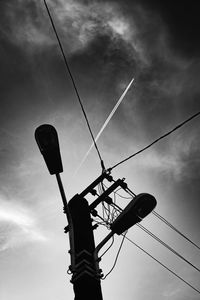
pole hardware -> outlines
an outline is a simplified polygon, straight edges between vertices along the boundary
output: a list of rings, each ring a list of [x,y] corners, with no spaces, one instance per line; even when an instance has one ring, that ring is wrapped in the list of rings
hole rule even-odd
[[[106,179],[110,182],[114,180],[113,179],[111,175],[110,176],[110,172],[106,171],[104,172],[93,182],[82,192],[81,192],[80,196],[83,197],[84,197],[89,193],[93,194],[94,189],[99,183],[103,182],[104,179]]]

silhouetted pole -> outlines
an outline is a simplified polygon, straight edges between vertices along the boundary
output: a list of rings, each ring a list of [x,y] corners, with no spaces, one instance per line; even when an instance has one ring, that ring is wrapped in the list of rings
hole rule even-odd
[[[86,199],[77,194],[70,200],[68,206],[71,217],[72,224],[69,232],[71,243],[71,248],[70,252],[72,265],[71,264],[70,269],[73,275],[71,281],[73,285],[75,296],[75,300],[103,300],[100,281],[100,271],[98,268],[98,264],[95,260],[94,256],[95,246],[92,224],[92,221],[90,215],[90,211],[88,203]]]
[[[98,252],[111,237],[115,234],[121,234],[140,221],[150,213],[156,207],[156,200],[152,195],[145,193],[136,195],[128,189],[127,185],[124,181],[124,178],[114,181],[109,171],[104,172],[80,194],[76,194],[68,203],[65,194],[60,175],[63,169],[60,152],[58,137],[56,130],[52,125],[47,124],[43,124],[36,129],[35,134],[36,141],[43,156],[50,174],[56,176],[64,207],[64,212],[67,216],[68,224],[65,228],[66,234],[69,230],[71,264],[69,268],[72,273],[72,280],[75,296],[75,300],[103,300],[100,281],[102,274],[99,268],[99,263]],[[91,212],[95,217],[96,213],[95,207],[103,201],[105,201],[109,204],[116,205],[109,196],[119,186],[126,191],[127,189],[134,197],[121,213],[110,226],[111,231],[95,249],[92,221],[90,214]],[[100,183],[106,178],[110,182],[115,182],[105,190],[90,206],[84,197],[89,193],[96,197],[97,193],[95,187]]]

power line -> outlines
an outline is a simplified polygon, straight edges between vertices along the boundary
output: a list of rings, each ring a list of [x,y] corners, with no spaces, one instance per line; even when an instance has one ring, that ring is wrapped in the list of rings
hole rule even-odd
[[[140,150],[134,153],[128,157],[124,159],[123,160],[116,164],[112,167],[108,169],[110,171],[118,166],[123,163],[127,161],[133,157],[141,153],[152,146],[153,145],[158,142],[162,139],[169,135],[184,125],[190,121],[194,118],[200,115],[200,111],[196,113],[184,121],[168,132],[158,138],[151,143]]]
[[[47,4],[46,0],[43,0],[52,26],[54,32],[58,42],[64,61],[66,67],[72,82],[77,98],[81,108],[83,114],[89,130],[91,136],[95,147],[101,163],[102,170],[105,170],[104,162],[103,161],[99,150],[93,134],[87,115],[82,102],[73,76],[68,63],[63,47],[60,39],[55,26],[54,22]]]
[[[123,100],[131,86],[134,80],[134,78],[132,78],[132,79],[120,97],[114,107],[109,115],[102,126],[100,130],[95,138],[95,142],[97,142],[97,141],[108,124],[113,116],[115,112]],[[85,161],[93,147],[94,146],[94,142],[93,142],[88,150],[81,161],[77,169],[76,170],[74,176],[77,173]]]
[[[158,218],[168,226],[175,231],[184,238],[198,249],[200,250],[200,247],[196,244],[190,239],[179,230],[168,221],[163,217],[155,211],[153,211],[152,214]]]
[[[153,212],[152,210],[152,214],[159,219],[169,227],[176,232],[186,240],[194,246],[199,250],[200,250],[200,247],[189,238],[185,235],[173,225],[167,220],[162,216],[154,210]],[[125,197],[119,194],[117,189],[117,191],[113,193],[116,194],[120,197],[126,199],[130,199],[133,197]],[[121,210],[122,209],[118,206],[119,209]],[[115,205],[117,206],[118,205],[114,204]],[[121,189],[120,187],[119,190]]]
[[[189,238],[185,235],[173,225],[167,220],[157,212],[155,211],[156,210],[152,211],[152,214],[159,219],[169,227],[181,236],[190,243],[194,246],[199,250],[200,250],[200,247]],[[121,190],[121,187],[116,191],[113,193],[116,194],[120,197],[124,199],[132,199],[133,197],[134,196],[130,197],[125,197],[118,193],[119,190]],[[121,210],[122,209],[118,206],[119,209]],[[115,205],[117,206],[118,205],[114,204]],[[104,185],[105,187],[105,184]]]
[[[134,242],[129,238],[126,236],[125,238],[139,249],[142,251],[163,267],[170,272],[175,276],[181,280],[183,282],[194,290],[198,293],[200,294],[200,291],[198,290],[193,286],[177,274],[166,266],[161,262],[145,250],[140,246]]]
[[[126,239],[150,257],[155,261],[160,264],[160,265],[171,273],[187,285],[198,293],[200,294],[200,290],[197,289],[184,279],[180,276],[165,265],[148,252],[145,250],[143,248],[126,236],[127,232],[120,234],[125,238],[123,239],[122,239],[119,250],[118,251],[115,261],[113,266],[107,275],[102,278],[103,279],[104,279],[111,273],[115,266],[121,249],[122,245],[124,241],[124,239]],[[101,224],[101,225],[106,226],[105,224]]]
[[[199,269],[194,265],[186,259],[171,247],[159,238],[146,228],[142,225],[138,223],[136,225],[141,229],[144,231],[157,241],[169,250],[174,254],[187,263],[192,267],[198,271],[199,273],[200,271],[200,269]],[[112,205],[115,205],[117,207],[119,211],[123,211],[122,210],[118,205],[114,204]]]
[[[121,234],[124,238],[122,241],[116,257],[114,264],[112,268],[107,275],[102,278],[103,279],[104,279],[111,273],[115,266],[118,258],[119,254],[120,251],[125,238],[139,249],[149,256],[150,257],[155,261],[158,263],[164,268],[170,272],[179,279],[187,285],[198,293],[200,294],[200,290],[197,289],[184,279],[180,276],[165,265],[148,252],[145,250],[143,248],[126,236],[127,232],[126,230],[126,232]],[[106,226],[105,224],[101,224],[101,225]]]
[[[117,253],[113,266],[109,272],[102,278],[102,280],[106,279],[106,278],[113,270],[116,265],[120,252],[126,236],[127,230],[123,236],[122,240],[120,244],[120,246]]]
[[[112,246],[114,242],[114,236],[113,234],[111,244],[109,246],[103,253],[104,254],[100,254],[102,255],[98,258],[100,259],[107,253]]]
[[[199,272],[200,272],[200,269],[199,269],[194,265],[186,259],[176,251],[167,244],[160,239],[150,231],[146,228],[140,224],[136,224],[136,225],[148,234],[153,238],[156,240],[169,250],[181,259],[187,263],[192,267]]]

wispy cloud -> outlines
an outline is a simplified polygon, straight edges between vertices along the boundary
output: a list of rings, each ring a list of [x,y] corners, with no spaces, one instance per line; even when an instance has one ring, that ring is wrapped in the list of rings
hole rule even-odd
[[[1,226],[0,249],[2,251],[11,248],[20,246],[30,242],[45,241],[46,237],[42,233],[38,227],[36,219],[32,213],[28,209],[24,207],[20,204],[16,204],[16,202],[8,201],[0,199],[0,222]]]
[[[138,28],[132,19],[123,14],[121,8],[117,3],[111,2],[103,2],[93,1],[86,3],[76,0],[74,1],[70,0],[66,1],[60,0],[55,1],[48,1],[49,8],[63,43],[66,49],[68,54],[85,49],[97,36],[108,35],[114,44],[123,43],[129,47],[134,54],[135,58],[141,58],[142,49],[139,38],[137,36]],[[36,51],[43,48],[48,48],[57,44],[56,40],[51,27],[43,2],[33,1],[17,0],[14,4],[10,4],[6,6],[7,17],[10,22],[8,26],[10,31],[8,35],[10,41],[16,43],[21,46],[28,46],[23,50]]]
[[[190,135],[182,129],[182,133],[178,132],[172,136],[167,138],[164,142],[165,147],[162,146],[162,142],[160,142],[155,146],[138,155],[134,161],[134,165],[138,165],[138,166],[164,174],[171,176],[175,181],[179,182],[179,181],[192,179],[192,177],[197,177],[200,162],[198,154],[197,129],[196,131],[195,127],[191,135]],[[161,151],[158,147],[161,146]],[[197,153],[197,155],[194,154]]]
[[[115,46],[119,45],[120,49],[126,49],[127,56],[137,62],[134,71],[139,69],[141,77],[136,75],[136,91],[134,91],[134,98],[124,104],[124,118],[133,126],[133,119],[138,121],[136,140],[143,136],[151,141],[151,134],[156,132],[157,137],[165,132],[166,124],[168,128],[171,123],[176,124],[176,120],[180,119],[181,111],[185,111],[190,105],[194,92],[198,94],[199,88],[195,83],[197,76],[194,72],[194,62],[187,59],[182,58],[170,48],[167,30],[161,20],[147,10],[138,5],[133,5],[131,15],[124,10],[122,4],[115,2],[108,2],[68,0],[48,0],[48,4],[67,54],[85,50],[98,36],[107,35]],[[56,46],[56,40],[42,1],[33,1],[17,0],[14,6],[11,2],[7,7],[7,14],[10,20],[11,40],[26,49],[36,50]],[[187,136],[187,142],[174,142],[173,149],[169,146],[165,154],[153,151],[150,156],[146,155],[142,163],[164,171],[172,172],[178,179],[186,163],[183,159],[185,152],[190,153],[192,148],[186,151],[188,140]],[[193,82],[190,98],[186,102],[185,97],[189,83]],[[120,69],[122,62],[112,57],[110,57]],[[133,136],[133,131],[130,125],[130,131]],[[121,121],[120,128],[124,127]],[[25,43],[29,47],[23,47]],[[123,56],[124,60],[129,59]]]

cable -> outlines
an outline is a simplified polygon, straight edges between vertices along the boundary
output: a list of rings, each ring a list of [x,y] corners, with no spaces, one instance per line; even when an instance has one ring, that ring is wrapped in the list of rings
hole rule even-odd
[[[169,250],[181,259],[187,263],[199,272],[200,272],[200,269],[199,269],[194,265],[186,259],[176,251],[167,244],[160,239],[150,231],[146,228],[140,224],[136,224],[136,225],[152,237],[160,243]]]
[[[112,241],[110,245],[103,253],[99,258],[100,259],[107,253],[112,246],[114,242],[114,234],[112,237]]]
[[[116,194],[121,198],[129,200],[134,198],[133,197],[132,195],[128,197],[123,196],[117,192],[120,190],[122,190],[121,186],[120,188],[119,188],[113,193]],[[127,191],[126,192],[130,195]]]
[[[152,211],[152,214],[163,222],[172,229],[180,235],[194,246],[199,250],[200,250],[200,247],[185,235],[173,225],[162,216],[158,213],[156,211]],[[113,193],[115,193],[122,198],[129,199],[128,197],[124,197],[116,192]],[[119,207],[118,205],[118,209],[121,210],[123,210]],[[113,204],[117,206],[115,203]]]
[[[82,111],[86,122],[91,136],[95,147],[101,163],[102,170],[104,171],[105,169],[104,163],[102,159],[101,155],[96,142],[92,131],[89,122],[86,112],[84,108],[78,91],[71,71],[65,54],[63,48],[62,44],[56,29],[54,22],[47,4],[46,0],[43,0],[52,26],[54,32],[56,37],[62,54],[64,61],[66,67],[71,79],[74,89]]]
[[[108,171],[110,171],[115,168],[121,164],[125,162],[131,158],[141,153],[152,146],[153,145],[158,142],[162,139],[169,135],[184,125],[188,122],[192,120],[194,118],[200,115],[200,111],[196,113],[184,121],[168,132],[161,136],[155,140],[150,144],[138,151],[126,158],[121,161],[113,166],[114,167],[109,168]]]
[[[133,199],[134,198],[132,197],[137,195],[131,191],[131,194],[130,191],[127,187],[125,191],[124,189],[124,191],[131,196],[127,197],[123,196],[117,192],[123,189],[120,187],[116,190],[112,192],[114,193],[112,194],[117,195],[121,198],[131,200],[129,199]],[[103,182],[103,187],[109,188],[104,184]]]
[[[199,272],[200,272],[200,269],[199,269],[194,265],[186,259],[176,251],[163,241],[160,239],[150,231],[142,225],[138,223],[136,225],[141,229],[151,236],[153,238],[163,245],[165,247],[177,256],[183,260]],[[118,209],[119,211],[123,211],[122,210],[118,205],[114,204],[111,205],[115,205]]]
[[[165,265],[149,253],[136,243],[131,240],[131,239],[126,236],[127,232],[124,234],[125,233],[120,234],[125,238],[123,240],[122,241],[116,258],[114,264],[112,268],[107,275],[102,278],[103,279],[104,279],[111,273],[115,266],[117,261],[118,256],[122,246],[122,242],[124,242],[124,240],[125,239],[126,239],[150,257],[155,261],[161,265],[164,268],[170,272],[179,279],[187,285],[198,293],[200,294],[200,290],[197,289],[185,280],[180,276],[170,269]],[[104,226],[106,225],[104,224],[100,224]]]
[[[103,125],[95,138],[95,142],[97,142],[102,133],[105,129],[108,124],[113,116],[115,112],[123,100],[131,86],[134,80],[134,78],[132,78],[132,79],[126,88],[121,96],[117,102],[109,115]],[[89,154],[92,149],[94,145],[94,141],[84,156],[75,172],[75,174],[77,173],[84,163]]]
[[[140,246],[134,242],[129,238],[126,236],[125,238],[139,249],[142,251],[163,267],[174,275],[182,281],[187,285],[197,292],[198,293],[200,294],[200,291],[198,290],[185,280],[173,271],[166,266],[161,262],[149,253]]]
[[[156,211],[152,211],[152,214],[163,222],[173,230],[176,232],[189,242],[199,250],[200,250],[200,247],[185,235],[173,225],[162,216],[158,213]],[[121,187],[114,192],[114,196],[116,194],[120,197],[126,199],[130,199],[134,197],[125,197],[119,194],[118,192],[121,188]],[[118,207],[120,210],[122,209],[118,206]],[[114,204],[115,206],[115,201]]]
[[[105,280],[107,276],[111,273],[116,265],[117,261],[118,258],[123,244],[126,236],[127,230],[126,232],[123,236],[121,243],[116,256],[113,266],[109,272],[101,279],[104,280]]]
[[[188,241],[198,249],[200,250],[200,247],[196,244],[190,239],[181,232],[168,221],[163,217],[155,211],[153,211],[152,214],[158,218],[172,229],[175,231]]]
[[[164,268],[170,272],[179,279],[187,285],[198,293],[200,294],[200,290],[197,289],[185,280],[180,276],[170,269],[165,265],[144,249],[136,243],[131,240],[131,239],[126,236],[127,232],[121,234],[124,238],[125,239],[126,239],[147,255],[150,257]],[[107,275],[102,278],[103,279],[105,279],[110,273],[114,268],[114,267],[116,264],[117,259],[115,259],[115,264]],[[118,250],[118,256],[119,254],[119,250],[120,252],[121,248],[122,245],[120,245],[120,249]],[[123,240],[122,240],[121,244],[125,241]],[[101,225],[106,226],[105,224],[101,224]]]

